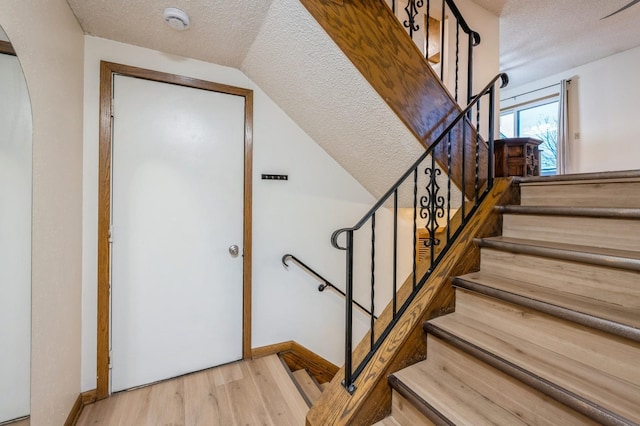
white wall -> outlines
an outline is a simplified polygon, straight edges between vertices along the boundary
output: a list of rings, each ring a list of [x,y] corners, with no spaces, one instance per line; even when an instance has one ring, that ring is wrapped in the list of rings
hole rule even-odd
[[[507,100],[501,103],[502,108],[558,92],[558,86],[523,96],[517,96],[524,93],[558,83],[563,79],[571,79],[569,94],[569,155],[568,173],[575,173],[635,169],[640,169],[640,131],[637,125],[637,101],[640,97],[640,84],[638,84],[638,69],[640,69],[640,47],[638,47],[543,79],[503,91],[500,98]],[[507,99],[517,95],[515,99]]]
[[[29,411],[31,316],[31,237],[32,121],[30,103],[25,80],[18,60],[15,56],[0,54],[0,132],[0,228],[0,423],[27,415]],[[0,40],[3,33],[0,28]]]
[[[3,41],[9,41],[8,37],[2,28],[0,28],[0,40]]]
[[[81,264],[82,146],[83,34],[65,0],[5,0],[0,3],[0,23],[12,42],[22,65],[30,96],[33,118],[33,201],[32,224],[32,304],[31,425],[62,425],[80,392],[80,328]]]
[[[97,219],[98,157],[99,61],[103,60],[183,75],[248,88],[254,90],[253,273],[253,348],[293,339],[335,363],[342,364],[343,348],[344,301],[330,292],[318,293],[316,281],[295,266],[285,269],[280,260],[285,253],[292,253],[340,286],[344,284],[344,253],[331,247],[329,239],[334,229],[353,225],[375,201],[372,196],[325,152],[250,80],[238,70],[102,39],[86,36],[85,41],[85,93],[83,245],[82,356],[82,390],[95,389],[96,355]],[[261,173],[289,174],[289,181],[262,181]],[[391,221],[388,212],[379,214],[378,227],[383,228]],[[377,300],[378,311],[384,304],[389,292],[380,291]],[[357,334],[361,336],[365,329],[364,319],[360,317]]]

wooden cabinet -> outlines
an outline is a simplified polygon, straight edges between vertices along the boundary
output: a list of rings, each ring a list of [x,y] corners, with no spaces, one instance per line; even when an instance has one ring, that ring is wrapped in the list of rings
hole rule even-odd
[[[494,150],[495,154],[495,177],[520,176],[540,176],[540,155],[539,146],[543,141],[531,138],[505,138],[495,140]]]

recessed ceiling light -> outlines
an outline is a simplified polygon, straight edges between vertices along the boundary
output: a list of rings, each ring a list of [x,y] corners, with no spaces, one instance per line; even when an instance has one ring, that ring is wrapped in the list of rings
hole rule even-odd
[[[180,31],[189,28],[190,22],[189,16],[183,11],[179,9],[175,8],[166,8],[163,14],[165,22],[171,27],[176,30]]]

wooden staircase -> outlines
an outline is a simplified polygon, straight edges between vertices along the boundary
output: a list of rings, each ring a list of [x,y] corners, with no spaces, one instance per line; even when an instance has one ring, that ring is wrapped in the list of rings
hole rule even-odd
[[[427,337],[427,359],[392,374],[388,379],[393,390],[392,415],[378,423],[384,425],[453,424],[477,425],[484,424],[600,424],[627,425],[640,424],[640,172],[616,172],[540,178],[520,179],[521,205],[498,207],[503,216],[503,236],[475,240],[481,251],[481,270],[453,279],[456,295],[455,312],[427,322],[424,326]]]

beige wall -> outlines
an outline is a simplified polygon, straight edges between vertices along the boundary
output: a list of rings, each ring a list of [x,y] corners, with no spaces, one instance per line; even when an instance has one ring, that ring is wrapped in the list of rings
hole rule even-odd
[[[0,23],[14,44],[24,71],[31,99],[33,116],[33,232],[32,273],[32,324],[31,425],[62,425],[80,391],[81,250],[82,222],[82,156],[83,36],[82,31],[64,0],[5,0],[0,3]]]

